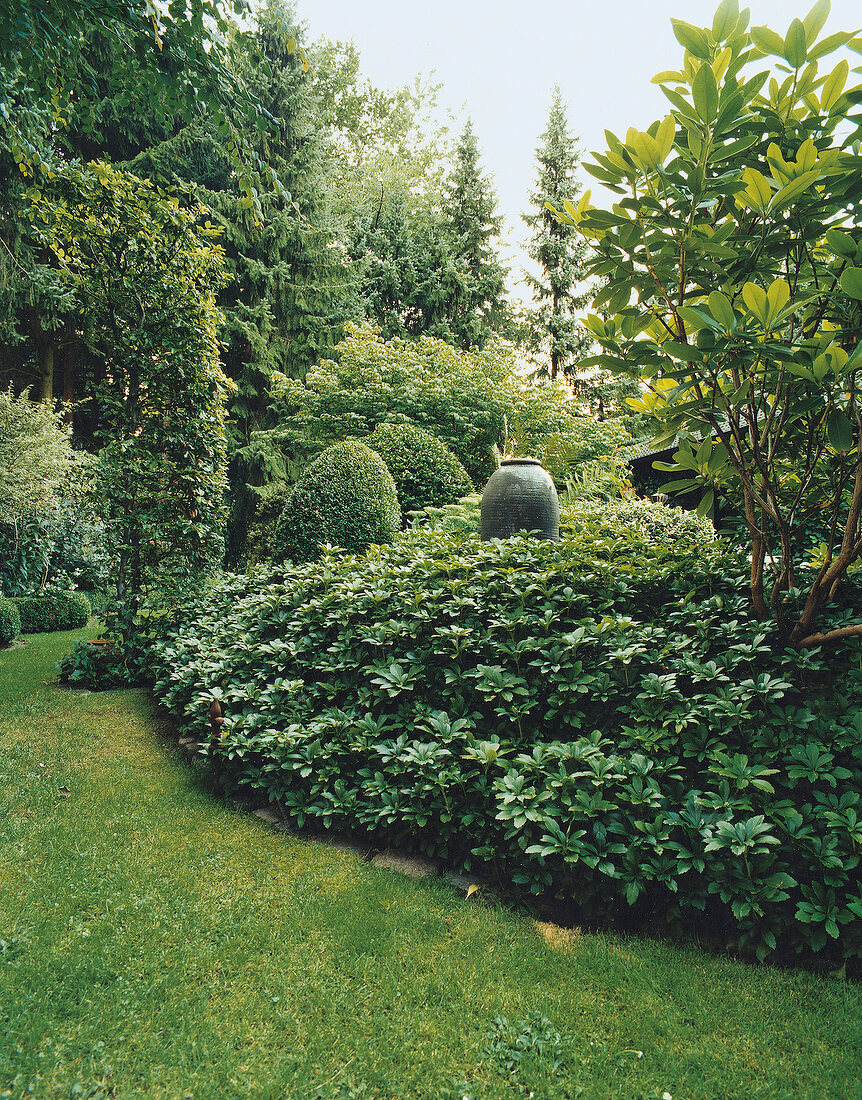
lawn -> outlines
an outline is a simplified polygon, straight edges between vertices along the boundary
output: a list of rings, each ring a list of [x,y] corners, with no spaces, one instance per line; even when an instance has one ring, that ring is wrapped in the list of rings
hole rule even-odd
[[[0,652],[0,1097],[173,1098],[434,1098],[573,1097],[634,1100],[751,1100],[765,1098],[862,1098],[862,989],[857,985],[799,971],[777,971],[647,939],[559,931],[435,879],[412,880],[322,843],[287,836],[215,795],[177,748],[169,724],[141,690],[84,694],[57,689],[52,668],[77,634],[32,635],[24,645]]]

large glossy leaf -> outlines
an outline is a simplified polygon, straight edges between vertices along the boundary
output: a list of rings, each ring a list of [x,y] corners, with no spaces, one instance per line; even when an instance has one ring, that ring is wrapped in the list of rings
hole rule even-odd
[[[831,0],[817,0],[803,20],[807,43],[814,43],[824,25],[831,11]]]
[[[722,0],[713,17],[712,30],[713,38],[720,43],[733,33],[739,18],[739,9],[738,0]]]
[[[747,282],[742,289],[742,294],[743,300],[750,311],[757,319],[764,323],[766,322],[768,307],[766,291],[752,282]]]
[[[828,76],[822,89],[820,98],[822,109],[829,112],[843,91],[849,74],[849,62],[844,58]]]
[[[692,83],[692,90],[694,105],[700,119],[708,124],[715,120],[718,108],[719,97],[715,78],[711,65],[704,63],[700,67]]]
[[[847,267],[842,273],[839,280],[842,290],[851,297],[857,300],[862,300],[862,268],[851,267]]]
[[[728,331],[734,327],[735,321],[735,315],[729,299],[724,294],[719,291],[713,291],[709,296],[708,302],[710,311],[715,319]]]
[[[710,489],[703,496],[697,506],[696,510],[696,514],[702,517],[707,515],[713,507],[714,503],[715,495],[714,491]]]
[[[784,41],[783,55],[789,64],[795,69],[799,69],[805,64],[807,45],[805,29],[801,19],[795,18],[791,23]]]
[[[828,36],[808,50],[808,61],[814,61],[833,52],[840,47],[852,42],[853,36],[853,32],[837,32]]]
[[[680,19],[671,18],[674,33],[678,41],[691,53],[695,56],[702,59],[708,59],[710,51],[707,38],[702,29],[696,27]]]
[[[784,41],[780,35],[767,26],[751,27],[751,38],[757,47],[766,54],[774,54],[779,56],[783,56],[784,50]]]
[[[849,260],[854,260],[857,248],[854,238],[842,231],[834,228],[827,231],[825,237],[826,243],[833,253],[838,257]]]
[[[841,410],[833,409],[830,413],[827,420],[827,437],[830,444],[836,451],[848,451],[853,447],[855,439],[854,425]]]
[[[818,169],[804,173],[781,188],[773,197],[770,210],[775,213],[789,206],[815,183],[819,179],[821,174]]]

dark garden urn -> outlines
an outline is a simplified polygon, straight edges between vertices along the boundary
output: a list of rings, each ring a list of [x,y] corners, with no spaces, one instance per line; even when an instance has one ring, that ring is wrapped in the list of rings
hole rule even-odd
[[[520,531],[533,532],[537,538],[559,541],[559,501],[552,477],[535,458],[514,458],[504,460],[488,481],[482,496],[480,516],[480,533],[483,540],[495,538],[508,538]]]

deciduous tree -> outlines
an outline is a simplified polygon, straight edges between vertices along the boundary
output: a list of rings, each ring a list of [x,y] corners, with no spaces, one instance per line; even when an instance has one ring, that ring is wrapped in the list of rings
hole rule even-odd
[[[92,395],[97,407],[101,448],[96,469],[100,505],[113,558],[117,599],[134,614],[143,593],[152,586],[176,590],[221,559],[225,471],[224,415],[227,381],[219,368],[215,292],[222,276],[222,254],[214,240],[216,232],[198,208],[183,206],[177,198],[134,176],[96,162],[84,168],[67,168],[47,192],[31,191],[31,215],[36,232],[55,255],[58,269],[73,290],[82,321],[82,337],[102,367]]]

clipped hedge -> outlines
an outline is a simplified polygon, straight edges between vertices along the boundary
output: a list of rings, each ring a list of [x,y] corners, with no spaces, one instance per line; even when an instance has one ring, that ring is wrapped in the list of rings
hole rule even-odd
[[[0,597],[0,645],[7,645],[21,633],[21,622],[19,612],[13,600],[9,598]]]
[[[390,542],[401,526],[401,513],[394,481],[381,457],[359,441],[347,441],[329,447],[314,460],[298,479],[279,520],[272,541],[274,561],[306,562],[319,558],[321,544],[336,545],[348,551],[362,551],[372,544]]]
[[[858,879],[862,833],[862,677],[858,642],[835,654],[777,650],[770,626],[751,622],[717,546],[651,546],[631,531],[612,538],[584,531],[557,544],[519,539],[493,543],[437,532],[411,532],[361,558],[326,556],[316,565],[228,580],[159,647],[156,691],[236,780],[264,790],[295,825],[356,829],[460,863],[494,869],[502,881],[569,900],[575,920],[605,920],[628,914],[631,926],[719,935],[767,958],[772,952],[829,955],[833,961],[862,955],[862,890]],[[220,696],[227,720],[221,738],[210,745],[209,705]]]
[[[79,592],[62,592],[29,597],[17,597],[13,599],[20,616],[21,632],[25,634],[77,629],[86,625],[91,613],[91,605],[87,596]]]
[[[448,446],[429,432],[410,424],[387,424],[378,425],[362,442],[382,457],[394,480],[403,512],[419,510],[428,506],[441,507],[452,503],[472,491],[472,484],[465,468]]]

